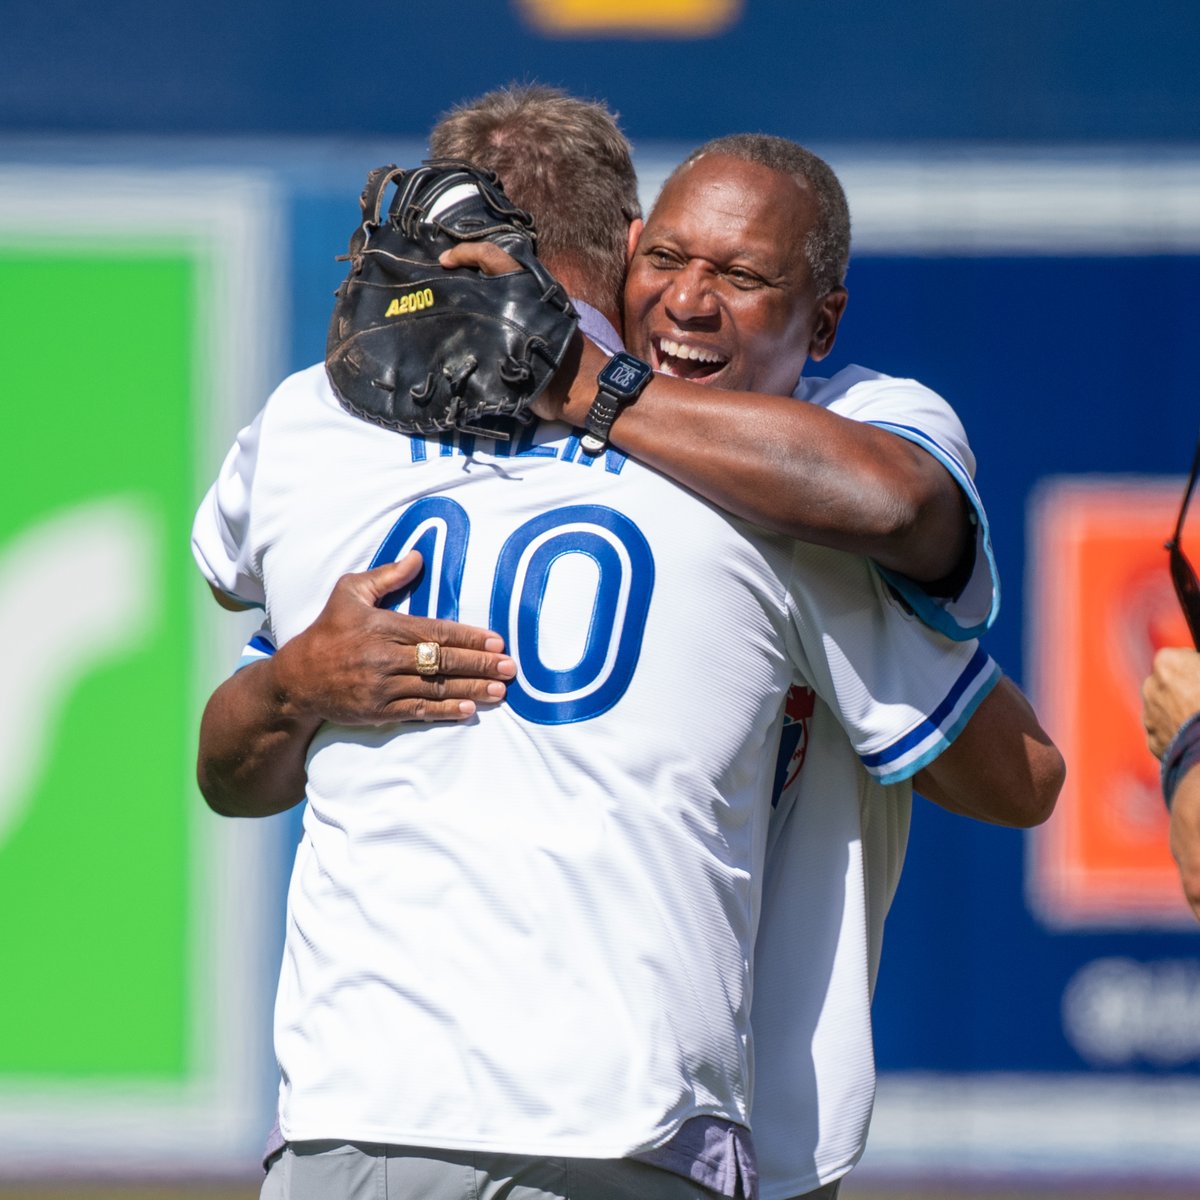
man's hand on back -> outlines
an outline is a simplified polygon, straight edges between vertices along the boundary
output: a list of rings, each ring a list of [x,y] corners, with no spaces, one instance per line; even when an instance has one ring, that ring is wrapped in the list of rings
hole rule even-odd
[[[303,800],[306,783],[305,759],[312,737],[324,722],[348,725],[381,725],[405,721],[460,721],[473,715],[480,704],[496,704],[505,697],[505,681],[515,675],[515,662],[503,653],[503,641],[493,632],[448,621],[413,617],[377,607],[382,599],[413,581],[421,569],[421,556],[414,551],[398,562],[341,578],[313,625],[287,642],[269,659],[250,665],[224,682],[209,700],[201,724],[197,774],[201,790],[213,811],[229,816],[265,816],[285,810]],[[432,677],[416,670],[416,646],[423,641],[440,645],[440,673]]]
[[[503,654],[504,644],[496,633],[450,621],[412,617],[376,606],[383,598],[414,580],[421,568],[421,556],[414,551],[399,562],[341,578],[314,624],[280,648],[273,662],[280,706],[287,714],[347,725],[380,725],[400,721],[457,720],[474,714],[477,703],[497,703],[505,697],[505,680],[516,674],[514,662]],[[424,676],[416,670],[416,645],[426,641],[441,645],[441,672],[435,676]]]

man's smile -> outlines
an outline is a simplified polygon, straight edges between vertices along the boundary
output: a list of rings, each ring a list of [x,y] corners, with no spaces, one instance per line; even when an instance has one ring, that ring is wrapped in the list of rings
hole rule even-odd
[[[676,340],[655,334],[651,339],[652,365],[656,370],[675,377],[701,382],[714,375],[727,365],[730,357],[712,348]]]

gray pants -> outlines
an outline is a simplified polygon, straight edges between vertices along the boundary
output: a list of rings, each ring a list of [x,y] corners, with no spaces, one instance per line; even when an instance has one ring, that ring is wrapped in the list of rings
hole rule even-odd
[[[715,1193],[669,1172],[630,1160],[589,1160],[573,1158],[535,1158],[516,1155],[370,1144],[320,1141],[290,1144],[270,1167],[259,1200],[717,1200]]]
[[[259,1200],[718,1200],[713,1192],[672,1173],[630,1160],[590,1160],[570,1158],[532,1158],[523,1156],[360,1143],[324,1141],[291,1144],[271,1164]],[[841,1184],[839,1180],[795,1200],[835,1200]]]

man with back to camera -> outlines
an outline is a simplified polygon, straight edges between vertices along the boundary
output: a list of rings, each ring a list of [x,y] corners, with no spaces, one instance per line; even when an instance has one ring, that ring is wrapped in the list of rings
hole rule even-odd
[[[733,422],[728,397],[697,387],[677,387],[659,376],[612,425],[611,441],[745,519],[779,533],[872,556],[925,621],[953,638],[977,635],[991,623],[999,601],[984,515],[968,469],[974,463],[961,426],[944,401],[922,386],[851,367],[826,383],[800,379],[797,392],[811,403],[797,406],[787,397],[740,392]],[[627,144],[606,110],[538,86],[503,88],[453,112],[433,132],[434,153],[451,158],[473,149],[487,165],[523,183],[525,206],[538,211],[542,251],[565,258],[592,275],[599,309],[618,325],[625,260],[641,229],[636,182]],[[475,704],[503,696],[504,665],[486,631],[443,623],[403,635],[398,630],[412,627],[379,615],[370,619],[391,631],[392,644],[411,645],[428,634],[447,645],[444,680],[435,685],[404,668],[403,656],[377,674],[377,687],[363,689],[354,672],[362,657],[383,650],[387,638],[372,642],[357,617],[345,620],[346,647],[317,673],[338,669],[356,684],[362,716],[343,718],[453,720],[472,715]],[[839,183],[825,164],[809,154],[810,166],[819,173],[821,311],[810,315],[823,326],[811,349],[814,360],[829,352],[845,302],[844,275],[849,246],[849,220]],[[581,120],[598,114],[593,150],[606,165],[609,189],[577,186],[587,167],[558,134]],[[239,753],[227,764],[207,759],[205,785],[217,802],[237,811],[236,787],[220,797],[227,770],[245,778],[257,765]],[[595,393],[589,374],[579,371],[568,401],[539,400],[544,415],[581,419]],[[366,593],[345,587],[335,596],[343,613]],[[726,364],[720,383],[737,383],[736,364]],[[968,575],[967,587],[956,590],[954,575]],[[290,780],[302,796],[303,774]],[[327,692],[337,694],[339,681],[331,678]],[[844,408],[859,420],[835,415]],[[520,170],[530,160],[538,170]]]
[[[265,671],[272,670],[277,670],[278,666],[282,665],[287,661],[288,656],[282,649],[279,656],[274,665],[264,665],[263,672],[259,672],[261,676]],[[531,446],[530,449],[539,449],[544,450],[548,449],[552,442],[548,442],[546,443],[540,443],[535,446]],[[561,264],[556,261],[554,265],[559,272],[565,276],[569,276],[569,272],[565,270]],[[581,286],[573,286],[572,290],[577,291],[581,290]],[[619,432],[619,428],[622,422],[618,421],[616,428]],[[943,767],[948,766],[948,759],[946,762],[942,762]],[[647,394],[648,396],[652,394],[654,385],[653,384],[651,390]],[[837,559],[838,556],[830,556],[831,560]],[[993,704],[992,700],[984,703],[987,704]],[[829,342],[832,342],[832,337],[830,333]],[[575,280],[568,280],[574,285]],[[396,572],[393,572],[393,576],[388,576],[392,579]],[[384,592],[391,589],[385,587]],[[802,366],[803,356],[801,356],[801,364]],[[402,620],[402,618],[396,618],[397,621]],[[403,569],[399,568],[395,570],[398,571],[397,572]],[[379,614],[382,616],[389,615],[387,614]],[[636,410],[636,405],[634,410],[629,410],[632,412]],[[829,348],[826,344],[825,349]],[[993,693],[993,696],[996,696],[996,693]],[[818,718],[814,718],[819,721],[819,715]],[[808,770],[808,767],[806,766],[805,770]],[[543,455],[544,458],[549,456]],[[595,466],[599,466],[598,462]],[[1036,723],[1033,727],[1036,728]],[[625,419],[622,417],[622,421]],[[884,436],[890,436],[889,434]],[[943,760],[939,760],[940,763]],[[797,407],[802,407],[800,406],[794,406]],[[593,471],[595,468],[593,466]],[[386,576],[386,571],[384,573]],[[249,673],[246,674],[249,676]],[[246,678],[247,676],[242,677]],[[466,746],[466,743],[463,744]],[[575,464],[576,466],[579,464]],[[471,736],[475,736],[474,734]]]

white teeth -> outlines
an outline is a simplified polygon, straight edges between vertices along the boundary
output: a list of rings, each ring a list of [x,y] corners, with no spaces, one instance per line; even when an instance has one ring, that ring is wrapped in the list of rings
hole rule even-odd
[[[726,361],[724,357],[714,352],[676,342],[666,338],[658,338],[661,354],[676,358],[695,361],[703,363],[722,363]]]

